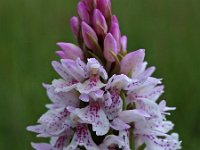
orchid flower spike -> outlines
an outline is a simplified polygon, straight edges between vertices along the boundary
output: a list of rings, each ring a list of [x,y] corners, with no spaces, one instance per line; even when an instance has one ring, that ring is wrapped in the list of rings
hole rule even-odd
[[[114,150],[120,149],[123,150],[176,150],[181,149],[181,142],[177,133],[170,132],[175,125],[165,117],[176,107],[168,107],[165,100],[159,101],[159,98],[165,90],[160,79],[152,77],[155,67],[147,67],[147,62],[144,61],[145,57],[145,50],[141,49],[128,53],[127,48],[127,38],[125,35],[121,36],[119,22],[116,16],[112,14],[111,4],[111,0],[80,0],[77,5],[77,12],[78,16],[74,16],[70,20],[71,29],[78,43],[77,45],[72,43],[62,42],[57,43],[59,50],[55,53],[60,57],[60,61],[52,61],[52,65],[54,69],[59,75],[58,79],[54,79],[50,84],[43,84],[51,103],[46,105],[47,111],[38,120],[36,125],[27,127],[27,130],[36,133],[38,137],[50,138],[50,143],[31,143],[32,147],[36,150]]]

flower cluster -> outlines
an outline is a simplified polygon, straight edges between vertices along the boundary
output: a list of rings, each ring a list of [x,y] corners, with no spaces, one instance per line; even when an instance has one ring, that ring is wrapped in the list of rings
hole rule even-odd
[[[111,13],[111,4],[110,0],[80,0],[77,6],[78,17],[72,17],[70,22],[73,33],[78,42],[78,46],[70,43],[61,42],[57,44],[61,49],[55,53],[61,58],[59,62],[53,60],[52,65],[55,71],[60,75],[60,79],[54,79],[51,84],[43,84],[51,103],[47,105],[48,111],[39,118],[38,125],[30,126],[27,129],[38,134],[37,137],[45,137],[51,139],[49,144],[45,143],[32,143],[33,148],[37,150],[114,150],[118,149],[127,150],[174,150],[181,149],[177,133],[167,134],[173,127],[173,122],[166,120],[166,115],[170,115],[169,111],[176,108],[166,106],[166,101],[156,102],[163,92],[164,87],[159,79],[150,76],[155,72],[155,67],[146,68],[147,64],[144,60],[145,54],[145,50],[141,49],[127,54],[127,40],[126,36],[121,36],[117,17]]]

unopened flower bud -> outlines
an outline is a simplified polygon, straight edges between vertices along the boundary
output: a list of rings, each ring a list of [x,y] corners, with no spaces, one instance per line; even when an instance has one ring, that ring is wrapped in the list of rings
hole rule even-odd
[[[117,44],[115,38],[111,35],[113,34],[108,33],[106,37],[105,36],[104,45],[104,57],[105,57],[107,61],[112,62],[116,61],[115,60],[112,55],[111,53],[116,54],[117,54]]]
[[[111,4],[110,0],[98,0],[97,2],[97,6],[100,10],[107,20],[111,19]]]
[[[89,24],[90,24],[90,17],[86,6],[84,2],[80,1],[77,6],[77,10],[78,14],[82,21],[84,21]]]
[[[95,32],[87,23],[83,22],[82,23],[81,25],[82,29],[82,33],[83,39],[85,44],[88,48],[93,50],[97,48],[98,40],[98,38]]]
[[[122,36],[120,41],[121,43],[121,47],[122,53],[126,53],[127,49],[127,36]]]
[[[145,51],[144,49],[140,49],[140,50],[135,51],[128,54],[122,59],[121,64],[121,73],[127,75],[131,72],[139,65],[142,63],[143,63],[143,62],[145,55]]]
[[[118,53],[120,51],[120,47],[122,46],[120,46],[121,32],[120,31],[118,22],[114,16],[114,19],[112,19],[112,24],[111,25],[110,32],[116,40],[118,48]]]
[[[79,35],[80,27],[80,23],[78,18],[74,16],[74,18],[73,16],[70,20],[71,29],[75,37],[78,39]]]
[[[93,19],[93,26],[98,35],[105,35],[107,33],[108,29],[108,28],[105,18],[101,12],[97,9],[94,10]]]
[[[88,11],[91,12],[93,11],[91,10],[94,10],[96,8],[97,4],[97,0],[83,0],[83,1],[87,6]]]
[[[77,46],[73,44],[69,43],[60,42],[56,44],[61,48],[62,51],[58,51],[56,52],[58,56],[59,55],[62,59],[70,59],[77,60],[75,59],[79,58],[83,60],[84,59],[84,55],[81,49]]]

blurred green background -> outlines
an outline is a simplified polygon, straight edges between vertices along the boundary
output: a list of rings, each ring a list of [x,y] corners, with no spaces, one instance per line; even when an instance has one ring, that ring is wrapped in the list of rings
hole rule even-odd
[[[51,67],[50,61],[57,58],[55,54],[56,47],[55,42],[62,41],[75,42],[69,27],[69,22],[70,16],[75,15],[76,4],[77,0],[59,0],[55,1],[43,0],[0,0],[0,150],[8,150],[12,149],[19,150],[31,150],[30,141],[38,141],[34,134],[25,131],[26,125],[35,124],[37,119],[45,110],[44,105],[49,102],[45,92],[41,85],[42,81],[49,82],[57,76]],[[139,48],[145,48],[147,54],[146,59],[150,65],[154,65],[158,68],[155,76],[164,78],[164,83],[166,87],[166,92],[162,97],[168,101],[168,106],[176,106],[177,110],[173,112],[170,118],[175,124],[175,131],[180,133],[180,138],[183,142],[183,150],[200,150],[200,58],[200,0],[113,0],[113,11],[119,18],[122,33],[127,35],[129,40],[128,45],[129,50],[135,50]]]

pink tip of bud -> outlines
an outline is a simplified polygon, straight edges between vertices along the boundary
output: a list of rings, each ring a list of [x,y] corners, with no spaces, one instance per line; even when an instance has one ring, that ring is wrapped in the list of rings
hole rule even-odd
[[[78,18],[74,16],[74,18],[73,16],[70,20],[71,29],[75,37],[78,39],[80,27],[79,19]]]
[[[119,24],[119,22],[115,14],[114,16],[113,14],[112,19],[112,23],[115,23]]]
[[[81,20],[86,22],[86,23],[90,24],[90,18],[89,14],[87,10],[87,8],[84,2],[80,1],[77,6],[77,10],[79,17],[80,15]]]
[[[132,72],[137,66],[142,64],[145,56],[145,51],[144,49],[140,49],[140,50],[135,51],[128,54],[122,59],[121,64],[121,73],[125,74],[126,75],[130,74],[128,73],[132,73]]]
[[[122,36],[121,39],[121,49],[124,54],[127,50],[127,36]]]
[[[110,30],[111,35],[112,34],[115,39],[117,43],[118,51],[119,53],[121,46],[120,45],[121,33],[119,28],[119,24],[114,22],[113,20]]]
[[[67,59],[67,57],[63,51],[56,51],[56,54],[62,59]]]
[[[56,54],[62,58],[65,59],[70,59],[77,60],[75,59],[79,58],[83,60],[84,59],[84,55],[81,49],[77,46],[73,44],[69,43],[60,42],[56,44],[61,48],[62,51],[57,51]]]

